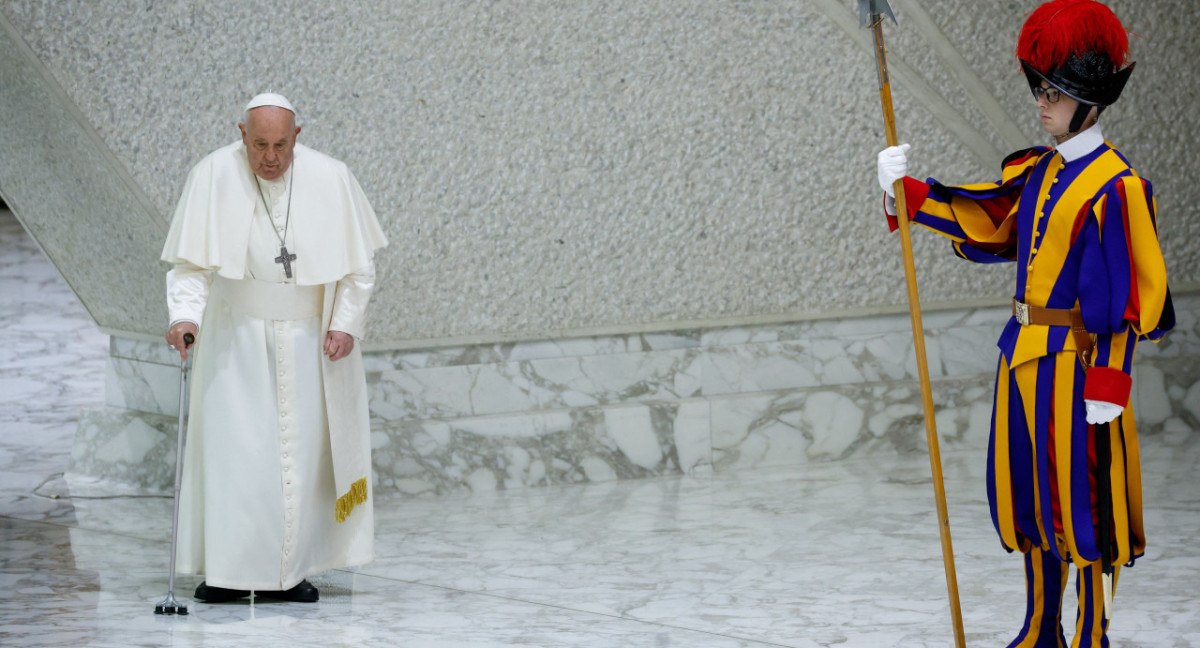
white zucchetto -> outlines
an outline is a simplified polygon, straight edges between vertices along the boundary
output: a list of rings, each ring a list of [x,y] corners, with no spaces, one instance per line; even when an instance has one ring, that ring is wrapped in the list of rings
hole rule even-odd
[[[265,106],[275,106],[283,108],[296,114],[296,111],[287,98],[280,94],[267,92],[256,95],[246,106],[244,110],[248,111],[254,108]]]

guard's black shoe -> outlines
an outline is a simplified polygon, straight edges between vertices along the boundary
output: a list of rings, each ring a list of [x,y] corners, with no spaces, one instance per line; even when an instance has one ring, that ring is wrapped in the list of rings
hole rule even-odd
[[[275,599],[293,602],[302,602],[309,603],[319,601],[319,593],[318,589],[306,580],[302,580],[299,584],[285,591],[256,591],[254,596],[259,597]]]
[[[231,601],[246,597],[250,595],[249,591],[208,586],[206,582],[202,582],[196,589],[193,598],[210,603],[218,603]]]

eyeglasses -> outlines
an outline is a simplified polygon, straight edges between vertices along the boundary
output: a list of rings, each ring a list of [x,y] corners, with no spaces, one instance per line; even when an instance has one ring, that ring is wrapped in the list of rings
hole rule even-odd
[[[1061,94],[1057,88],[1036,86],[1031,89],[1036,101],[1040,100],[1044,96],[1049,104],[1057,103],[1060,100]]]

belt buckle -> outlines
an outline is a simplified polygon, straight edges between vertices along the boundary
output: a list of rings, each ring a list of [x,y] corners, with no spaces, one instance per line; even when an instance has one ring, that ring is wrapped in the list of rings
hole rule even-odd
[[[1026,326],[1030,325],[1030,314],[1028,305],[1019,301],[1014,300],[1014,314],[1021,325]]]

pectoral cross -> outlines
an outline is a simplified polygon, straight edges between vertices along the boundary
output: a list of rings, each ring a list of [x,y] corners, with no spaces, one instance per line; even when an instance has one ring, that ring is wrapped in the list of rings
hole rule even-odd
[[[286,246],[281,246],[281,254],[273,260],[283,265],[285,272],[287,278],[292,278],[292,272],[291,263],[296,260],[297,256],[293,253],[289,254]]]

